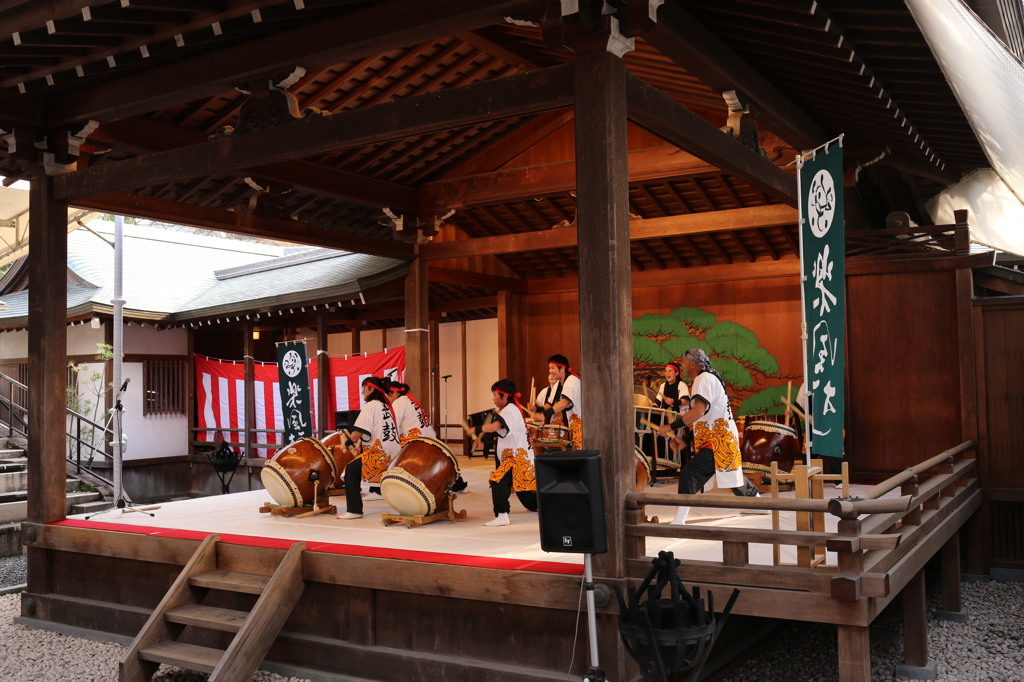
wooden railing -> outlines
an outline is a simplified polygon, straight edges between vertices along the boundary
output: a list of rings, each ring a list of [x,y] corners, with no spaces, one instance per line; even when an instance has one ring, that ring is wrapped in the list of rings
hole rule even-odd
[[[943,225],[939,226],[925,226],[875,230],[849,231],[846,235],[846,257],[870,256],[875,258],[916,256],[917,257],[936,257],[949,256],[956,253],[956,236],[958,231],[967,232],[967,225]]]
[[[792,596],[815,595],[846,603],[872,597],[892,598],[981,503],[976,460],[965,455],[974,450],[974,442],[968,441],[899,473],[855,497],[824,500],[762,497],[752,498],[703,494],[687,495],[629,492],[625,498],[626,569],[630,577],[642,578],[650,568],[651,557],[645,555],[646,538],[674,538],[713,541],[721,544],[721,561],[690,560],[677,552],[684,581],[703,584],[792,591]],[[833,515],[837,520],[835,532],[650,523],[645,517],[644,505],[658,505],[798,512]],[[835,554],[836,562],[812,567],[750,563],[751,544],[774,544],[826,549]],[[845,616],[818,613],[802,614],[796,609],[787,618],[840,623]],[[764,612],[742,598],[737,613],[778,617],[778,613]],[[902,495],[885,497],[899,487]],[[957,524],[951,531],[948,522]]]

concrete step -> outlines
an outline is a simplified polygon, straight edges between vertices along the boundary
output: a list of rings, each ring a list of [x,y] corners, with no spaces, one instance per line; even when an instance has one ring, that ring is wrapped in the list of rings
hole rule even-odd
[[[0,496],[0,524],[24,521],[27,517],[27,491],[22,490]],[[66,513],[70,513],[73,505],[90,502],[103,498],[99,492],[68,492],[67,497]]]
[[[21,470],[5,470],[0,467],[0,495],[27,489],[28,479],[27,471]]]
[[[24,549],[21,543],[21,522],[4,523],[0,524],[0,557],[15,556],[22,554]]]
[[[0,448],[0,460],[13,459],[25,459],[25,453],[22,448],[14,448],[6,447],[4,448]]]
[[[101,499],[97,500],[72,504],[69,513],[74,515],[85,514],[91,514],[106,510],[113,506],[112,501]]]

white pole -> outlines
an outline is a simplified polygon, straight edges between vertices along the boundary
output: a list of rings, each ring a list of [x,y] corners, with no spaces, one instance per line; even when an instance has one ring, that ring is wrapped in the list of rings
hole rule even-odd
[[[113,384],[115,395],[115,406],[120,397],[120,389],[122,384],[123,336],[123,308],[125,302],[122,297],[123,216],[115,215],[114,267],[114,297],[111,302],[113,307]],[[121,507],[123,500],[122,465],[121,414],[114,412],[112,439],[114,496],[115,505]]]
[[[592,555],[588,553],[584,555],[586,595],[588,618],[588,623],[591,669],[596,673],[600,668],[599,664],[595,600],[592,565]]]
[[[804,162],[803,154],[798,154],[797,159],[798,222],[799,252],[800,267],[801,321],[801,343],[803,363],[802,370],[804,374],[805,403],[802,407],[804,411],[805,465],[809,467],[811,462],[811,407],[812,403],[810,386],[807,381],[806,371],[807,367],[807,347],[808,339],[807,330],[804,264],[805,264],[804,243],[804,208],[801,181],[801,172]]]

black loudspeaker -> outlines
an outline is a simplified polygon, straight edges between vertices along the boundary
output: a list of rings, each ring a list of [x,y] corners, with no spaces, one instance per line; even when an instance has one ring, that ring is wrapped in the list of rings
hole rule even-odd
[[[355,410],[335,411],[335,430],[346,430],[351,431],[360,412],[360,410]]]
[[[607,552],[607,539],[602,481],[600,452],[593,450],[553,451],[536,455],[535,463],[541,548],[548,552],[596,554]]]

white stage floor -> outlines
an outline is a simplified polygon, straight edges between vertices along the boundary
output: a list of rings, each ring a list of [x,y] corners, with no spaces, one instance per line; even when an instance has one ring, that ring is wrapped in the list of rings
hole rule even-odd
[[[327,513],[304,518],[274,516],[257,510],[272,498],[263,490],[162,503],[152,514],[109,512],[92,517],[88,526],[120,525],[137,527],[141,533],[161,529],[302,541],[309,543],[379,548],[399,552],[426,553],[451,556],[452,563],[464,563],[459,557],[480,557],[565,564],[582,568],[583,554],[546,553],[540,548],[537,514],[524,509],[513,494],[511,501],[511,526],[489,527],[482,525],[493,518],[488,481],[493,459],[459,457],[459,464],[470,488],[458,496],[454,509],[466,511],[469,518],[455,522],[444,520],[413,528],[400,524],[384,526],[380,514],[391,511],[384,500],[364,501],[364,518],[347,522]],[[771,514],[740,514],[737,510],[692,508],[686,523],[704,526],[772,529]],[[646,548],[649,557],[663,550],[674,552],[679,559],[721,561],[721,543],[712,541],[648,538]],[[750,563],[771,565],[773,561],[771,545],[750,545]],[[663,523],[674,516],[675,507],[650,505],[645,509],[648,517],[657,516]],[[675,493],[676,478],[659,480],[657,486],[647,488],[648,492]],[[795,529],[795,512],[780,512],[780,528]],[[795,547],[783,547],[782,562],[795,563]],[[346,509],[343,495],[331,498],[341,514]],[[837,519],[826,513],[826,531],[835,531]],[[840,492],[827,483],[825,496],[835,496]],[[706,494],[733,495],[729,490],[716,490]],[[869,486],[850,486],[853,495]],[[86,515],[68,516],[72,521],[84,521]],[[448,563],[443,556],[424,559]],[[835,557],[830,554],[827,563],[835,564]]]

